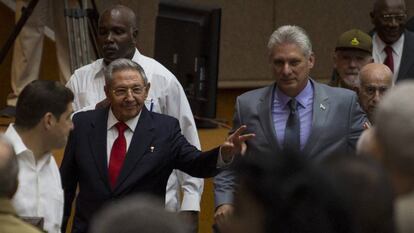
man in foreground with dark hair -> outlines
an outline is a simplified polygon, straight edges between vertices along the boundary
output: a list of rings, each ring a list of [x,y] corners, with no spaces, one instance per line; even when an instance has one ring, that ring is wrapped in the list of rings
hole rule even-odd
[[[17,192],[13,199],[13,204],[19,216],[28,217],[44,218],[44,229],[49,233],[56,233],[60,232],[63,213],[63,195],[59,171],[55,160],[51,153],[52,150],[61,148],[65,146],[69,133],[73,128],[73,124],[71,120],[72,109],[73,93],[67,88],[58,82],[41,80],[36,80],[26,86],[21,93],[17,103],[15,124],[11,124],[8,128],[5,134],[11,141],[16,152],[20,170],[18,176],[19,184]]]
[[[18,185],[17,174],[18,176],[18,166],[15,153],[11,144],[1,133],[0,135],[0,232],[5,233],[40,233],[40,231],[19,219],[12,205],[10,200],[15,193]]]

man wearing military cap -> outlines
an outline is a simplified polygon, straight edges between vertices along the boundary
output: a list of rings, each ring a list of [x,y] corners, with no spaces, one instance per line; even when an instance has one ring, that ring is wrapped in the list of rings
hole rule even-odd
[[[337,86],[353,90],[355,91],[357,87],[358,83],[358,76],[362,67],[367,64],[373,62],[372,53],[372,41],[370,36],[362,31],[357,29],[352,29],[341,34],[337,41],[335,49],[334,57],[334,70],[332,79],[330,83],[331,86]]]

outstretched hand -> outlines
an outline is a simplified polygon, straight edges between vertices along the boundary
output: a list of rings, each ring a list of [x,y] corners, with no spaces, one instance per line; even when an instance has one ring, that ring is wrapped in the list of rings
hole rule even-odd
[[[243,125],[237,129],[233,134],[231,134],[221,146],[221,155],[224,162],[230,162],[233,158],[236,155],[240,154],[244,154],[245,148],[246,148],[245,141],[246,141],[256,136],[254,135],[256,134],[252,133],[241,135],[241,133],[248,127],[245,125]]]

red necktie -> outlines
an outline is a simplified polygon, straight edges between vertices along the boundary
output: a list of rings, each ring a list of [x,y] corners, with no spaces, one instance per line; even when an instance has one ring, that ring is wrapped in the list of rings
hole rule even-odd
[[[111,150],[109,166],[109,181],[110,183],[112,188],[114,188],[125,158],[127,145],[125,136],[124,135],[124,131],[129,127],[123,122],[119,122],[115,124],[115,126],[118,131],[118,136],[114,142]]]
[[[393,50],[392,47],[387,45],[384,49],[384,50],[386,53],[386,57],[384,61],[384,64],[388,66],[392,72],[394,71],[394,67],[393,54],[392,55]]]

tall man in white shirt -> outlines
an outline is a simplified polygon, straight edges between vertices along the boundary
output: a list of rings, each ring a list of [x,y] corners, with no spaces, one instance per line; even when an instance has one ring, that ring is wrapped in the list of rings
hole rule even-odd
[[[387,65],[393,73],[393,81],[396,82],[406,79],[414,79],[414,33],[405,29],[405,25],[407,21],[407,12],[404,0],[376,0],[374,3],[373,9],[370,14],[371,20],[375,27],[375,31],[373,37],[373,57],[375,63],[383,63]]]
[[[104,58],[96,61],[77,70],[70,79],[67,85],[74,93],[75,97],[74,104],[74,111],[92,109],[96,106],[106,106],[107,102],[104,90],[105,81],[103,73],[107,65],[112,61],[118,58],[126,58],[131,59],[142,66],[147,76],[151,86],[146,102],[147,110],[172,116],[178,119],[183,134],[190,143],[200,149],[200,145],[194,119],[188,101],[181,85],[173,74],[155,60],[141,54],[136,47],[138,32],[136,24],[136,14],[130,9],[121,5],[116,5],[104,11],[99,19],[98,34],[98,40],[99,44],[102,49]],[[179,211],[197,226],[198,220],[198,212],[200,209],[200,202],[203,189],[203,179],[194,178],[180,171],[174,170],[168,181],[166,199],[166,208],[175,211]],[[180,186],[183,192],[182,203],[180,207]],[[198,231],[194,228],[194,232]]]
[[[10,124],[5,134],[11,141],[17,156],[19,167],[19,171],[18,178],[19,182],[18,189],[12,201],[18,215],[28,217],[40,217],[44,218],[44,229],[49,233],[56,233],[60,232],[63,214],[63,193],[59,171],[55,160],[51,153],[51,150],[61,148],[65,146],[69,133],[73,128],[73,124],[71,118],[72,111],[73,94],[68,88],[57,82],[41,80],[36,80],[26,86],[21,93],[17,103],[15,124]]]

